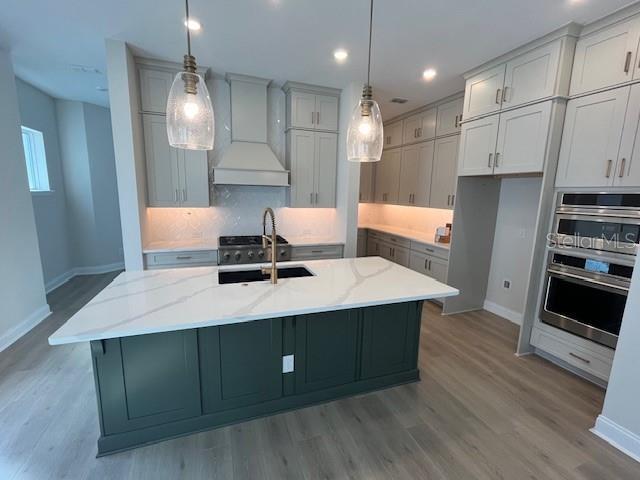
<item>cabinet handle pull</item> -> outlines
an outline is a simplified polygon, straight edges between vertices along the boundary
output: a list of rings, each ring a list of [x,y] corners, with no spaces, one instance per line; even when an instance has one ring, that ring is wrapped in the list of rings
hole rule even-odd
[[[313,204],[313,193],[310,193],[310,204]]]
[[[187,188],[183,189],[183,196],[182,200],[185,201],[187,200],[187,193],[186,189]]]
[[[499,161],[500,153],[498,152],[496,152],[495,157],[495,167],[498,168],[499,166]]]
[[[498,88],[500,89],[497,89],[496,94],[495,103],[499,105],[500,104],[501,96],[502,89]]]
[[[632,53],[631,51],[628,51],[626,55],[624,69],[624,73],[628,73],[630,68],[630,65]]]
[[[453,206],[455,202],[455,196],[457,195],[453,194],[452,193],[451,206]]]
[[[311,112],[311,121],[312,125],[315,124],[315,112]]]
[[[192,256],[186,256],[180,255],[175,257],[177,258],[175,259],[180,260],[187,260],[192,259]]]
[[[319,125],[320,123],[320,112],[316,112],[316,125]]]
[[[175,189],[174,194],[174,202],[177,202],[178,200],[178,189]]]
[[[447,206],[450,206],[451,199],[451,195],[450,194],[448,195]]]
[[[624,175],[624,172],[625,168],[626,158],[622,158],[621,162],[620,173],[619,171],[619,176],[621,179]]]
[[[609,178],[611,173],[612,164],[612,160],[610,158],[607,162],[606,177],[607,178]]]
[[[502,103],[507,103],[507,91],[509,87],[507,86],[506,85],[503,89],[502,96]]]
[[[418,136],[419,138],[422,137],[422,127],[419,127],[418,130]]]
[[[317,204],[319,199],[319,195],[316,191],[315,196],[315,203]]]
[[[585,363],[590,364],[591,362],[591,361],[583,357],[573,353],[574,352],[569,352],[569,355]]]
[[[431,271],[431,265],[432,261],[430,259],[428,262],[428,270]]]
[[[429,269],[427,267],[427,262],[428,260],[429,259],[425,258],[424,264],[424,268],[425,270]]]
[[[492,168],[493,164],[492,166],[492,161],[493,153],[489,153],[488,158],[488,165],[486,165],[490,168]]]

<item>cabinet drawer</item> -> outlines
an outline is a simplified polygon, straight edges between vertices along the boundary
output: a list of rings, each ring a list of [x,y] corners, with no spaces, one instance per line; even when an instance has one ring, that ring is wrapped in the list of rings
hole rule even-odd
[[[398,236],[382,232],[378,232],[377,235],[380,240],[388,243],[393,246],[398,246],[408,248],[410,248],[411,241],[403,237]]]
[[[292,260],[304,260],[327,259],[343,258],[343,245],[339,245],[307,246],[293,247],[291,256]]]
[[[587,350],[555,337],[535,327],[531,337],[531,344],[539,349],[552,355],[570,364],[603,380],[607,381],[609,377],[612,364],[612,361],[595,354]]]
[[[172,266],[215,265],[217,265],[217,251],[213,250],[207,251],[197,251],[150,253],[145,254],[146,266],[149,268],[156,268]]]
[[[411,241],[411,250],[414,251],[448,260],[449,256],[449,251],[448,249],[432,245],[432,244],[423,243],[415,241]]]

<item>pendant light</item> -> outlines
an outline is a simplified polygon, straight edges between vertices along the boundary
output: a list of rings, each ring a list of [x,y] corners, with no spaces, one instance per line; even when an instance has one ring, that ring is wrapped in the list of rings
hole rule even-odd
[[[362,97],[353,112],[349,125],[347,137],[347,157],[349,161],[358,162],[375,162],[381,159],[383,144],[383,126],[379,106],[372,98],[372,88],[370,84],[370,76],[372,33],[373,7],[373,0],[371,0],[370,8],[369,40],[367,82],[363,88]]]
[[[173,147],[190,150],[213,150],[214,138],[214,114],[208,90],[202,76],[196,73],[197,69],[196,60],[191,54],[191,43],[189,25],[189,7],[188,0],[186,2],[187,53],[184,57],[184,70],[176,75],[170,90],[166,109],[167,123],[167,132],[169,143]]]

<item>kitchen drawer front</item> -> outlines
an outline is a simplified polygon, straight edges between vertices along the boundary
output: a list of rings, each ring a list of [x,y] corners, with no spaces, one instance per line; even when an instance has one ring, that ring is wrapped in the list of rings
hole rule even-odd
[[[440,258],[448,261],[449,255],[449,251],[448,249],[420,242],[415,241],[411,241],[411,250],[417,252]]]
[[[210,250],[206,251],[193,251],[177,252],[145,253],[146,266],[149,268],[157,268],[173,266],[215,265],[218,263],[216,250]]]
[[[403,237],[398,236],[382,232],[370,230],[369,235],[376,239],[389,243],[390,245],[403,247],[410,248],[411,241]]]
[[[335,259],[343,257],[343,245],[339,244],[340,245],[306,246],[293,247],[291,259],[294,260],[305,260],[328,259]]]
[[[552,355],[598,378],[608,381],[611,369],[612,363],[611,359],[604,358],[590,351],[555,337],[548,333],[543,331],[538,328],[534,328],[531,338],[531,344],[539,349]]]

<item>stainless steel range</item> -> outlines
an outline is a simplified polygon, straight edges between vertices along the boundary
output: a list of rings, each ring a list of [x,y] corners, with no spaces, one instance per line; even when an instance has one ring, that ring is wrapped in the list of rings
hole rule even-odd
[[[223,236],[219,237],[218,259],[218,265],[229,265],[259,263],[269,261],[271,257],[270,253],[271,247],[263,250],[262,237],[258,235],[256,236]],[[277,257],[277,261],[287,261],[291,259],[291,247],[286,240],[278,234],[276,247]]]

